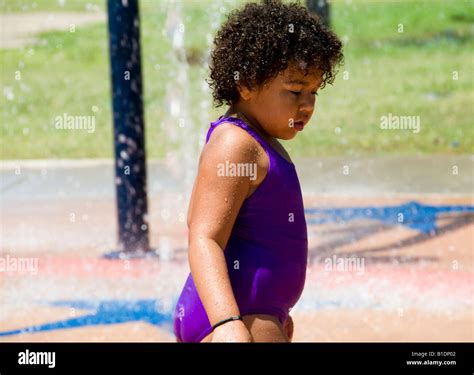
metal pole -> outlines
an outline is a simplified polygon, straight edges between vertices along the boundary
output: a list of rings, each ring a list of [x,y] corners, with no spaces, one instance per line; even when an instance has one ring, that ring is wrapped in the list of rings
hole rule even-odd
[[[323,24],[329,28],[330,26],[330,7],[328,1],[329,0],[306,0],[307,7],[310,13],[317,15],[321,20]]]
[[[114,131],[116,191],[118,218],[119,256],[123,254],[132,256],[149,252],[147,213],[146,169],[141,67],[139,15],[138,0],[107,0],[108,15],[110,59],[112,86]],[[107,257],[114,257],[113,253]]]

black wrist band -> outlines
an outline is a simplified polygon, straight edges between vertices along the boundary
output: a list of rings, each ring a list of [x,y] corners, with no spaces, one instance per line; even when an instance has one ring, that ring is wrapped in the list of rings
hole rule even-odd
[[[212,326],[212,331],[213,331],[219,326],[231,321],[239,320],[243,320],[242,319],[241,315],[236,315],[220,321]]]

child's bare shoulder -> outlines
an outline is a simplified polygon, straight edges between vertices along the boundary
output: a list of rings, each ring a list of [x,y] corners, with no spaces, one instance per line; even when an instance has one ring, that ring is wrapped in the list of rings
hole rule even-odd
[[[206,154],[215,154],[215,157],[228,159],[229,158],[236,162],[256,162],[260,154],[260,146],[256,139],[243,129],[230,123],[222,123],[214,129],[208,142],[203,151],[203,156]]]

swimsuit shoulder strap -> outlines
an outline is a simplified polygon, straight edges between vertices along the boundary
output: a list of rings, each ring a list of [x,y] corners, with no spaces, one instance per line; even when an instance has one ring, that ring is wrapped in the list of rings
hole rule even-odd
[[[223,123],[231,123],[243,129],[259,142],[262,147],[268,152],[269,152],[271,148],[265,140],[253,129],[244,121],[238,118],[234,117],[226,117],[222,116],[216,121],[212,122],[207,134],[206,139],[207,144],[213,131],[216,127]]]

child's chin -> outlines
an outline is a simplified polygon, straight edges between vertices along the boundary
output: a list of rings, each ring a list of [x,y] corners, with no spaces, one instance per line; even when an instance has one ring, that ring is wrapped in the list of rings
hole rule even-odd
[[[279,139],[286,140],[290,140],[294,138],[295,138],[298,133],[298,132],[293,131],[291,132],[290,132],[286,134],[282,137]]]

